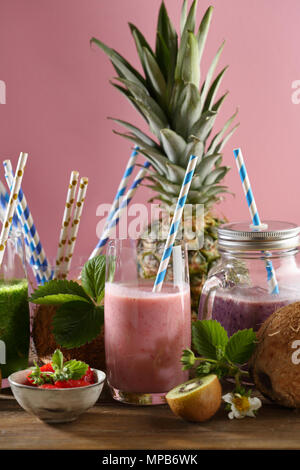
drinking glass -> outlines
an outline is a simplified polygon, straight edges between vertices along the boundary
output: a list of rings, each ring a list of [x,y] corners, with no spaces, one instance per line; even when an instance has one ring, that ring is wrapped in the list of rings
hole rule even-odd
[[[28,293],[28,285],[25,261],[25,252],[23,238],[21,232],[15,230],[8,238],[3,260],[0,269],[0,366],[2,374],[4,378],[16,371],[28,367],[28,360],[30,335],[29,316]]]
[[[180,361],[182,350],[191,346],[191,314],[187,251],[184,243],[174,246],[161,292],[152,292],[154,279],[140,279],[139,255],[137,249],[137,241],[130,239],[109,241],[107,252],[105,299],[105,322],[104,327],[106,360],[108,383],[114,399],[127,403],[148,405],[165,403],[165,395],[169,390],[188,379],[187,372],[183,371]]]

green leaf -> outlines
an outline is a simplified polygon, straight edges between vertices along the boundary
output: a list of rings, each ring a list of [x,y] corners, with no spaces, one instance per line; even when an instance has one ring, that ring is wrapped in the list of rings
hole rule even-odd
[[[199,50],[199,63],[201,60],[204,49],[208,33],[212,17],[213,12],[213,8],[211,5],[206,11],[204,15],[200,24],[199,29],[197,34],[197,38]]]
[[[93,258],[86,263],[83,268],[81,275],[81,279],[82,285],[85,291],[93,298],[95,302],[100,303],[104,295],[105,279],[105,255],[100,255]]]
[[[93,37],[90,42],[95,44],[101,48],[108,56],[111,60],[117,71],[121,77],[125,77],[128,81],[129,80],[146,89],[145,85],[146,85],[145,79],[140,75],[138,71],[132,67],[127,60],[114,50],[105,45],[103,42],[98,39]]]
[[[215,320],[199,320],[192,323],[192,336],[193,344],[197,352],[201,355],[209,359],[220,360],[220,351],[224,354],[226,346],[228,342],[228,336],[226,330],[222,327],[220,323]]]
[[[177,60],[175,72],[175,78],[176,80],[181,78],[183,62],[185,57],[187,44],[188,40],[188,33],[190,32],[194,33],[195,28],[196,14],[198,0],[194,0],[192,4],[187,17],[182,35],[177,57]]]
[[[255,347],[255,343],[257,339],[255,333],[252,328],[250,329],[240,330],[230,337],[229,341],[226,346],[225,353],[227,359],[236,364],[243,364],[247,362],[251,357]]]
[[[223,42],[219,48],[211,64],[207,73],[206,78],[201,91],[201,94],[203,101],[205,100],[210,87],[210,84],[214,74],[217,65],[224,47],[225,43],[225,41],[223,41]]]
[[[210,87],[207,93],[206,99],[203,108],[203,112],[214,108],[213,107],[214,101],[221,83],[224,75],[228,67],[229,66],[225,66],[217,76]]]
[[[182,7],[181,13],[180,24],[180,29],[182,35],[183,33],[186,22],[187,16],[188,5],[188,1],[186,0],[184,0]]]
[[[208,153],[214,153],[218,145],[221,141],[223,137],[227,131],[231,124],[235,118],[238,112],[238,110],[236,110],[236,112],[228,119],[223,127],[223,129],[218,133],[215,136],[212,140],[210,144],[208,149]]]
[[[149,52],[147,48],[143,48],[145,68],[147,77],[155,94],[158,98],[161,103],[166,105],[165,101],[166,89],[166,84],[165,79],[153,55]]]
[[[158,61],[160,65],[163,58],[161,54],[161,46],[163,42],[169,52],[169,68],[170,68],[168,77],[169,77],[173,80],[177,57],[178,49],[178,37],[175,29],[168,15],[164,2],[162,2],[159,13],[157,26],[156,45],[156,56]]]
[[[168,48],[164,39],[159,31],[157,31],[156,40],[156,59],[160,69],[163,74],[165,79],[168,84],[168,91],[167,96],[169,96],[169,89],[171,88],[173,80],[173,73],[174,64],[172,63],[170,51]]]
[[[204,142],[207,138],[214,124],[217,114],[215,111],[206,111],[206,112],[202,114],[198,120],[193,126],[190,131],[191,135],[195,136],[200,140]]]
[[[216,148],[216,150],[219,154],[221,152],[228,141],[237,129],[239,127],[240,123],[237,123],[230,131],[225,137],[218,145]]]
[[[73,359],[64,363],[64,367],[68,370],[70,377],[73,380],[77,380],[82,378],[86,373],[88,369],[88,364],[84,363],[86,362],[78,361]]]
[[[64,358],[62,352],[58,349],[56,349],[52,356],[51,360],[53,369],[56,370],[58,369],[59,370],[63,368],[63,364]]]
[[[185,155],[187,143],[185,141],[180,135],[175,133],[172,129],[161,129],[161,139],[163,147],[170,161],[176,164],[180,164],[180,161],[183,155]]]
[[[186,48],[186,51],[182,62],[181,77],[183,81],[189,83],[193,83],[197,88],[199,87],[200,79],[199,54],[197,40],[195,36],[192,32],[188,32]]]
[[[144,55],[143,48],[145,47],[153,57],[154,53],[152,49],[142,33],[139,30],[136,26],[129,22],[129,26],[135,42],[138,54],[144,69],[145,70],[144,65],[145,67],[144,60]]]
[[[70,302],[60,306],[53,318],[53,333],[57,344],[68,349],[79,347],[90,342],[100,334],[104,319],[104,308],[100,306],[95,306],[92,304],[88,304],[81,302]]]
[[[206,185],[215,184],[219,182],[224,179],[224,178],[230,169],[229,167],[219,167],[210,172],[210,174],[205,178],[204,183]]]
[[[185,84],[181,81],[177,83],[173,92],[171,104],[172,105],[173,125],[175,131],[187,140],[190,134],[197,134],[192,130],[194,129],[198,130],[205,116],[200,122],[201,116],[201,108],[202,106],[200,94],[196,86],[191,83]]]
[[[53,280],[48,282],[44,285],[38,287],[31,295],[29,301],[35,304],[39,304],[58,305],[73,301],[79,301],[88,303],[91,302],[90,299],[85,291],[77,282],[64,280]]]
[[[156,142],[149,137],[138,128],[135,126],[125,121],[118,119],[109,117],[108,119],[112,120],[117,123],[125,127],[125,128],[130,130],[135,136],[141,140],[147,145],[157,149],[159,148]]]

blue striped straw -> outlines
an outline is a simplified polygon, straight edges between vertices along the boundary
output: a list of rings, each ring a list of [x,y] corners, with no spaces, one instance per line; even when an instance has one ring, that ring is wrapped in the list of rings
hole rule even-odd
[[[126,194],[121,204],[114,214],[111,220],[107,226],[104,230],[99,241],[97,245],[91,254],[89,260],[100,254],[110,237],[111,232],[115,228],[119,221],[123,212],[128,206],[132,199],[137,189],[143,180],[150,166],[150,162],[145,162],[142,169],[138,173],[132,184]]]
[[[25,241],[29,248],[32,256],[30,259],[30,264],[35,266],[37,273],[36,278],[38,282],[43,284],[51,279],[52,275],[52,272],[50,268],[44,251],[30,211],[22,189],[20,188],[18,195],[18,199],[17,210],[22,224]],[[11,187],[14,178],[13,174],[12,165],[10,160],[3,161],[5,172],[5,176],[9,187]]]
[[[189,190],[192,180],[195,169],[197,163],[198,157],[194,155],[191,155],[189,161],[181,188],[178,200],[176,206],[170,229],[164,249],[160,264],[155,281],[153,289],[153,292],[160,292],[167,270],[167,269],[178,229],[181,221],[183,210]]]
[[[261,222],[253,194],[248,176],[241,149],[239,148],[233,151],[242,184],[243,189],[245,194],[251,217],[253,225],[258,227],[261,226]],[[269,290],[272,294],[278,294],[279,290],[275,272],[271,260],[265,260],[265,262],[267,273],[267,279]],[[268,256],[268,252],[264,252],[267,256]]]
[[[138,153],[139,147],[135,146],[133,151],[130,156],[125,170],[120,182],[118,189],[108,215],[104,228],[104,231],[108,227],[109,223],[112,219],[118,207],[119,207],[120,199],[124,196],[128,181],[128,180],[132,173],[134,169]]]

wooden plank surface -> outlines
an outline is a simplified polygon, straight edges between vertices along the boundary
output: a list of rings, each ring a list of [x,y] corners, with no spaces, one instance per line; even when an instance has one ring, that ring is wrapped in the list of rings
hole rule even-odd
[[[39,421],[34,417],[22,410],[7,389],[0,394],[0,449],[127,449],[287,449],[300,449],[300,413],[268,404],[264,405],[256,419],[250,418],[230,421],[222,408],[213,419],[203,424],[194,424],[185,422],[172,414],[167,405],[150,407],[139,407],[123,405],[113,401],[106,389],[96,406],[83,415],[75,423],[55,425],[48,425]]]

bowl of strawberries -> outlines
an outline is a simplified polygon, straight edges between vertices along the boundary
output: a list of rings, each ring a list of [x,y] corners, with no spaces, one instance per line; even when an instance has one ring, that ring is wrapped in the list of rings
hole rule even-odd
[[[104,372],[96,369],[91,369],[88,364],[74,359],[69,361],[64,362],[64,358],[61,350],[56,350],[53,355],[50,362],[40,367],[35,363],[34,367],[11,374],[8,378],[14,396],[22,408],[28,412],[34,415],[41,420],[50,423],[64,423],[73,421],[95,404],[101,394],[106,376]]]

